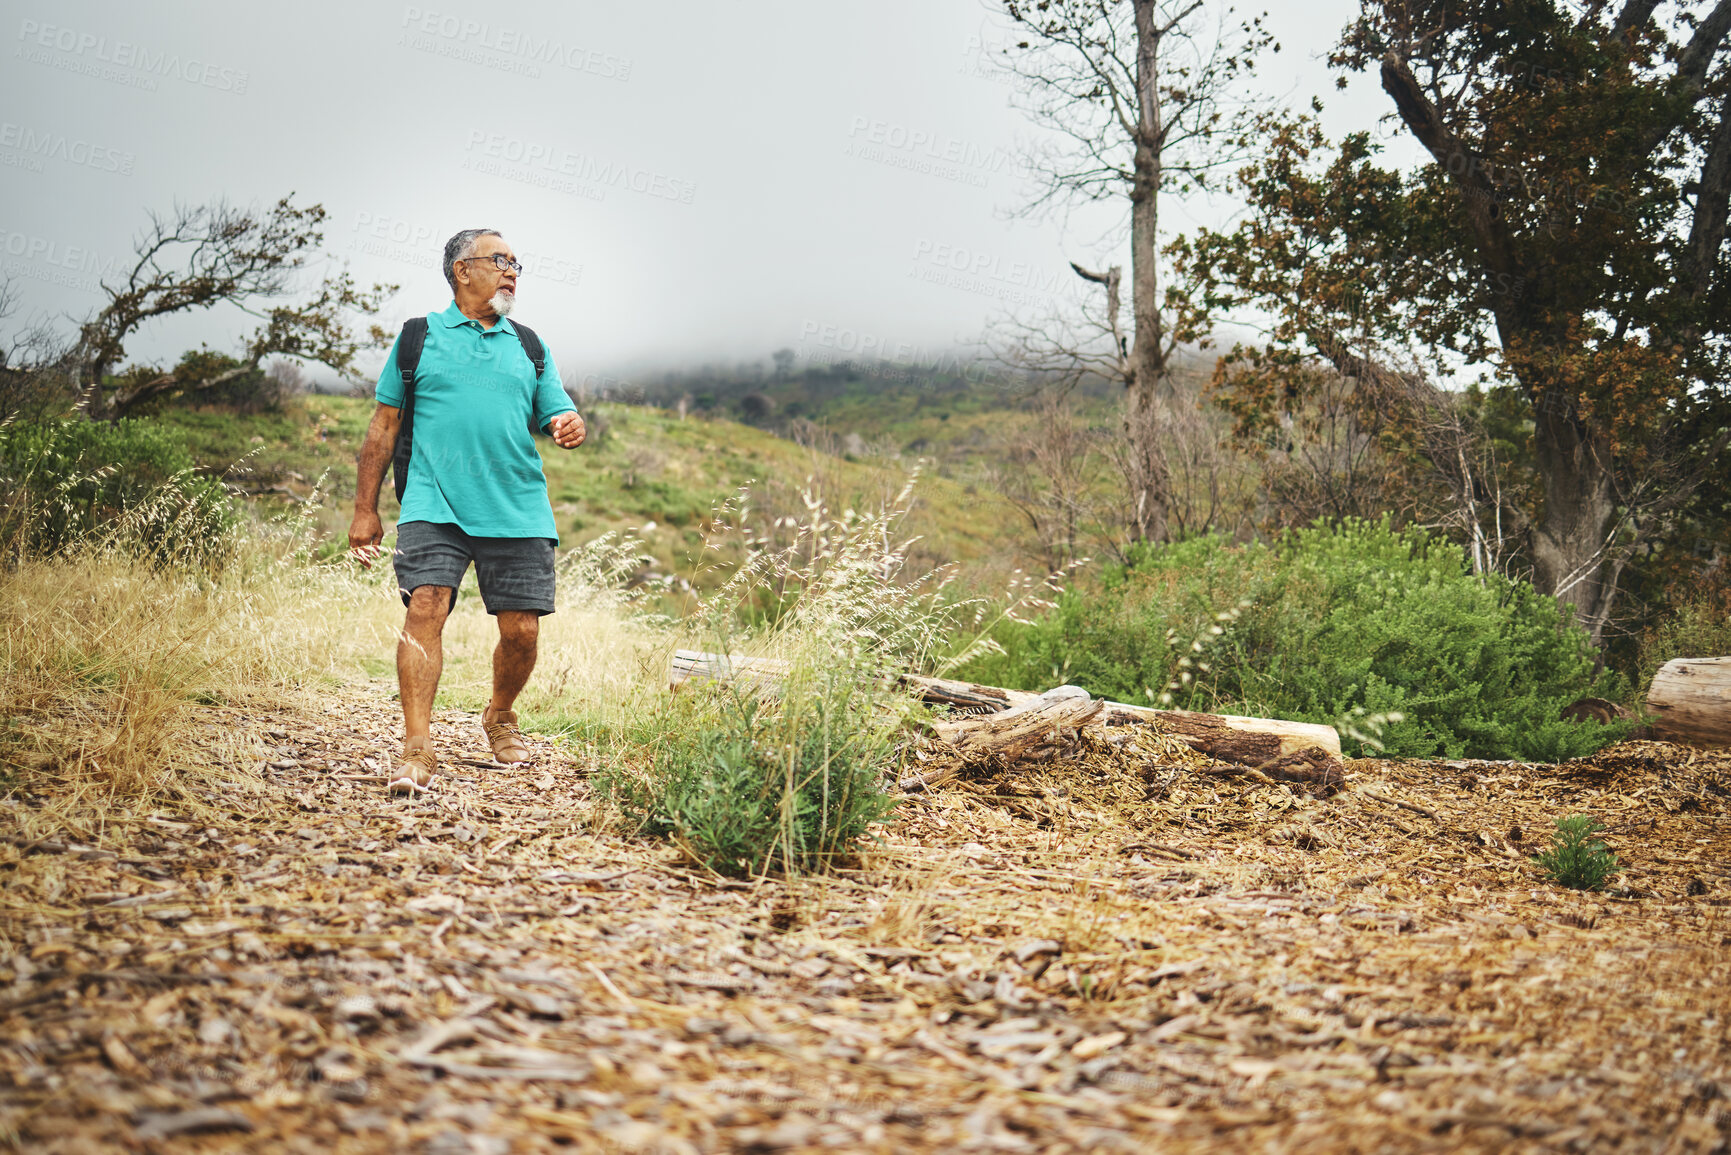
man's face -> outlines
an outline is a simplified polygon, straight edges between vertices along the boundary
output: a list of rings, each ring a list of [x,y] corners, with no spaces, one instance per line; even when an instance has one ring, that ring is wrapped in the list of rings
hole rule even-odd
[[[510,268],[500,269],[492,258],[497,254],[512,262],[516,260],[513,249],[501,236],[487,235],[477,239],[473,258],[456,263],[455,274],[460,288],[464,288],[473,299],[486,300],[501,294],[508,300],[514,300],[518,274]]]

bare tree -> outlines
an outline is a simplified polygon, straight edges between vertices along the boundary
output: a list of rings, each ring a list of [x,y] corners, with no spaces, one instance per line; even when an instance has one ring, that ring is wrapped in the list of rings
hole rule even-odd
[[[1104,498],[1102,473],[1106,460],[1100,434],[1078,422],[1066,397],[1048,393],[1041,397],[1036,420],[1010,439],[1002,459],[987,470],[989,483],[1026,522],[1039,546],[1046,572],[1057,572],[1078,560],[1087,537],[1098,535],[1109,548],[1115,548],[1117,538],[1102,524],[1112,503]]]
[[[0,420],[11,418],[41,419],[56,409],[63,408],[72,388],[72,380],[67,365],[71,342],[63,332],[58,331],[45,318],[37,317],[0,345]],[[0,327],[18,311],[22,298],[15,283],[9,279],[0,282]]]
[[[1129,215],[1131,326],[1121,325],[1122,274],[1119,265],[1098,273],[1073,265],[1080,276],[1105,288],[1105,308],[1079,326],[1013,326],[1011,360],[1022,368],[1071,376],[1094,373],[1125,386],[1124,442],[1129,473],[1132,534],[1139,539],[1161,539],[1169,533],[1172,475],[1160,445],[1158,400],[1174,351],[1202,335],[1204,316],[1184,293],[1161,289],[1159,212],[1161,192],[1205,186],[1209,173],[1232,160],[1220,147],[1231,136],[1234,83],[1273,41],[1256,18],[1233,25],[1230,7],[1212,22],[1201,0],[1006,0],[1006,11],[1024,38],[1009,50],[1009,68],[1024,81],[1024,110],[1052,133],[1052,147],[1031,157],[1031,172],[1042,188],[1028,209],[1038,211],[1064,201],[1122,201]]]

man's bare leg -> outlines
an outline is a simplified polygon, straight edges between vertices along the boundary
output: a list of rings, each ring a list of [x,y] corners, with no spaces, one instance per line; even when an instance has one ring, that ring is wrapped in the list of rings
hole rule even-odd
[[[430,718],[442,670],[442,629],[450,610],[451,588],[427,585],[416,588],[411,594],[404,629],[397,646],[397,664],[400,698],[404,716],[405,750],[430,744]]]
[[[497,761],[508,763],[526,761],[529,755],[528,749],[516,732],[516,717],[511,708],[533,671],[537,658],[539,615],[529,611],[502,611],[496,615],[501,637],[494,651],[494,673],[491,699],[482,717],[483,727],[503,725],[510,729],[489,729],[487,733]]]

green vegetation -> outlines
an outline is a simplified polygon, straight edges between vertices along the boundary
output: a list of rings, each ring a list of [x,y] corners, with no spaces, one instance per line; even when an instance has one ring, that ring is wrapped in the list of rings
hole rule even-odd
[[[1578,815],[1557,820],[1551,849],[1536,856],[1536,860],[1552,881],[1569,888],[1587,890],[1599,890],[1619,869],[1618,859],[1600,842],[1591,836],[1603,827],[1589,816]]]
[[[605,771],[600,783],[627,816],[647,834],[669,837],[696,862],[722,875],[749,876],[778,870],[790,873],[819,870],[851,855],[872,824],[886,817],[893,804],[882,785],[893,756],[892,733],[873,719],[872,703],[851,670],[832,669],[797,678],[771,703],[727,687],[710,696],[682,698],[659,724],[663,738],[647,772]]]
[[[1705,581],[1694,585],[1686,592],[1673,590],[1668,600],[1668,613],[1640,638],[1638,685],[1647,687],[1659,668],[1671,659],[1709,657],[1731,654],[1731,570],[1723,562]]]
[[[190,455],[166,429],[128,419],[109,424],[76,420],[0,423],[0,484],[5,494],[0,510],[0,537],[11,560],[57,556],[84,544],[108,546],[158,565],[220,566],[235,549],[230,533],[237,520],[237,509],[220,483],[195,473]]]
[[[1414,530],[1396,532],[1385,523],[1353,522],[1288,532],[1272,546],[1236,546],[1213,536],[1144,550],[1127,566],[1111,568],[1097,588],[1071,590],[1049,613],[1030,625],[1006,624],[994,634],[1003,651],[971,661],[963,676],[1022,689],[1043,689],[1066,680],[1109,698],[1327,723],[1356,711],[1403,717],[1389,723],[1381,739],[1391,756],[1508,757],[1556,761],[1590,752],[1624,733],[1621,727],[1559,721],[1559,709],[1584,695],[1618,696],[1613,675],[1597,676],[1584,633],[1564,622],[1555,602],[1520,582],[1469,573],[1457,546]]]
[[[909,570],[907,549],[894,545],[912,493],[905,489],[889,507],[877,513],[833,515],[816,501],[787,544],[767,548],[751,529],[748,507],[741,502],[722,509],[716,533],[745,539],[745,561],[701,608],[699,636],[713,638],[707,650],[777,660],[783,672],[771,677],[749,675],[689,689],[657,714],[654,726],[640,736],[649,757],[611,759],[600,783],[622,812],[647,832],[670,837],[696,861],[719,873],[741,875],[819,870],[853,854],[872,824],[889,814],[898,732],[914,704],[893,689],[892,671],[923,667],[973,604],[948,598],[940,575]],[[754,632],[736,632],[748,611],[762,623]]]

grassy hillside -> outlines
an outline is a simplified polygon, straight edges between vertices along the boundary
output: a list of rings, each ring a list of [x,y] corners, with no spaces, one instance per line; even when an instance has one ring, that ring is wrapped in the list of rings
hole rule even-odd
[[[759,520],[805,514],[801,491],[809,486],[834,510],[875,508],[896,496],[914,459],[824,453],[733,420],[616,403],[590,405],[591,441],[576,451],[561,451],[547,439],[539,439],[562,545],[578,545],[609,531],[630,532],[643,540],[657,572],[710,584],[694,572],[712,510],[742,487],[750,486]],[[169,409],[152,418],[182,436],[199,464],[252,493],[265,509],[299,504],[324,476],[329,494],[317,520],[334,547],[344,538],[354,490],[354,460],[374,405],[363,399],[315,395],[293,399],[281,412],[241,416],[226,411]],[[1015,515],[992,494],[962,477],[945,477],[932,470],[922,478],[905,532],[922,538],[913,552],[916,563],[965,562],[985,575],[1022,564]],[[397,509],[388,482],[381,510],[389,523]]]
[[[812,426],[835,438],[839,450],[897,453],[930,457],[939,473],[961,477],[989,458],[1007,435],[1039,419],[1027,383],[975,368],[949,373],[890,363],[856,364],[844,361],[809,367],[783,377],[766,376],[755,366],[673,373],[629,391],[633,399],[671,408],[683,398],[693,411],[708,416],[725,416],[786,435],[808,435]],[[1096,383],[1072,392],[1069,402],[1085,421],[1107,420],[1115,411],[1117,396],[1112,387]]]

